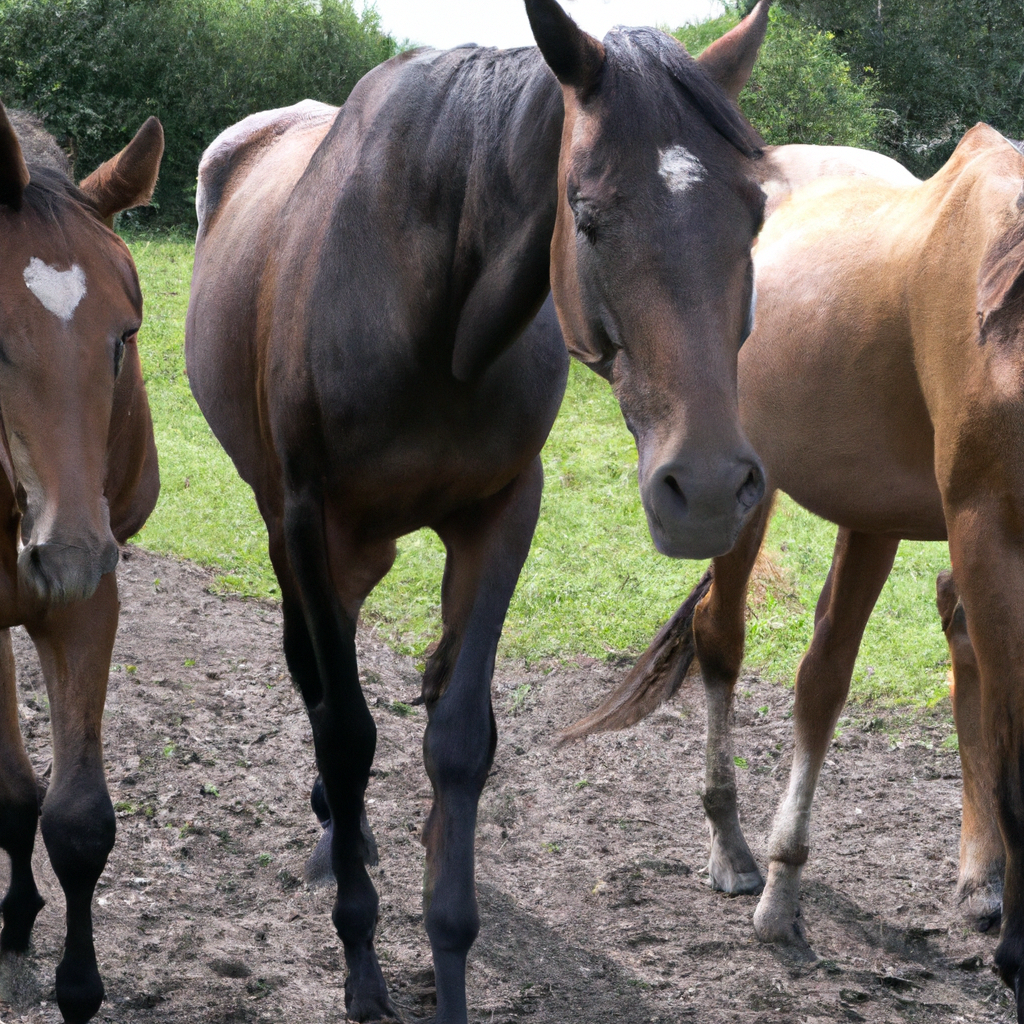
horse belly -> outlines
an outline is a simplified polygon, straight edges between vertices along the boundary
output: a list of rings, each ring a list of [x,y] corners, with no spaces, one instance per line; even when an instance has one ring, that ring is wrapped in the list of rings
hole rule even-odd
[[[945,520],[934,468],[934,433],[912,366],[895,356],[891,339],[878,346],[880,352],[862,338],[847,342],[837,336],[804,335],[790,323],[771,339],[751,337],[756,344],[742,354],[739,381],[742,420],[746,434],[763,461],[771,486],[783,491],[816,515],[850,529],[911,539],[944,540]],[[847,358],[854,345],[859,345],[859,359]]]

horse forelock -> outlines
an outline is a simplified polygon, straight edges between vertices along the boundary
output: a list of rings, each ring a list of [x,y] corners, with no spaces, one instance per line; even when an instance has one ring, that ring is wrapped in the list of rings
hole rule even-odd
[[[721,88],[679,42],[656,29],[615,27],[604,39],[606,61],[647,86],[657,88],[654,71],[664,70],[714,129],[741,154],[752,159],[760,158],[763,153],[764,141]],[[651,95],[647,102],[652,106],[664,101],[662,96]],[[630,97],[628,101],[635,105],[636,97]]]
[[[62,172],[53,168],[29,163],[30,181],[23,194],[23,210],[30,211],[45,222],[59,226],[68,210],[76,210],[86,214],[90,220],[104,226],[104,221],[95,203]]]

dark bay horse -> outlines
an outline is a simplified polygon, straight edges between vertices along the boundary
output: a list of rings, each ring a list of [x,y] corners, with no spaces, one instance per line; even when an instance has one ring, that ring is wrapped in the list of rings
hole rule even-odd
[[[347,1016],[360,1022],[395,1016],[373,946],[378,900],[364,865],[373,843],[360,821],[377,732],[359,685],[353,634],[362,601],[394,562],[396,537],[423,526],[434,528],[448,549],[442,589],[443,635],[424,672],[424,757],[435,801],[426,825],[425,922],[434,957],[439,1022],[466,1022],[465,966],[479,926],[473,871],[476,808],[497,741],[489,687],[502,623],[538,518],[542,479],[539,454],[563,396],[568,358],[548,294],[550,278],[570,349],[611,380],[641,451],[641,484],[656,543],[678,555],[726,551],[764,488],[761,467],[737,425],[735,363],[751,303],[751,242],[760,226],[764,198],[754,178],[760,141],[731,102],[748,76],[765,30],[766,3],[697,63],[674,40],[650,29],[616,30],[601,43],[580,31],[553,0],[529,0],[527,8],[540,49],[406,52],[365,76],[340,110],[310,101],[251,117],[220,135],[202,158],[197,202],[199,227],[185,351],[192,389],[213,430],[256,495],[282,593],[287,664],[308,708],[322,782],[315,790],[318,810],[330,820],[331,865],[339,886],[333,918],[345,951]]]
[[[833,562],[816,610],[814,636],[797,672],[794,716],[796,743],[790,785],[772,831],[768,879],[755,916],[755,930],[763,940],[806,947],[798,906],[799,877],[808,854],[811,804],[819,772],[846,695],[864,627],[893,563],[900,539],[948,540],[953,569],[939,579],[938,597],[955,673],[954,708],[965,772],[959,891],[969,914],[981,927],[997,916],[1004,878],[1002,938],[995,958],[1004,981],[1017,991],[1018,1017],[1024,1020],[1021,967],[1024,957],[1024,557],[1024,158],[1021,149],[984,124],[968,132],[944,168],[927,181],[831,177],[797,190],[766,223],[755,253],[759,301],[755,329],[739,360],[740,421],[767,467],[768,495],[728,555],[721,556],[606,705],[569,731],[570,738],[636,721],[676,687],[696,653],[708,696],[707,811],[712,834],[711,880],[729,892],[757,892],[763,882],[739,828],[728,713],[743,654],[746,587],[771,514],[770,494],[779,489],[839,527]]]
[[[75,187],[57,145],[24,116],[8,116],[0,104],[0,507],[3,511],[0,535],[0,844],[11,858],[11,882],[2,904],[1,951],[25,951],[42,901],[33,879],[31,858],[40,812],[43,841],[67,902],[65,951],[56,975],[57,1006],[70,1024],[92,1018],[104,997],[92,937],[91,903],[94,888],[114,841],[115,818],[104,775],[100,727],[119,609],[115,570],[119,546],[140,529],[157,501],[159,478],[151,421],[136,342],[142,315],[142,295],[128,248],[107,225],[117,212],[150,200],[163,150],[163,128],[151,117],[126,148]],[[23,624],[38,650],[50,704],[53,750],[52,778],[44,797],[28,759],[20,735],[10,627]]]

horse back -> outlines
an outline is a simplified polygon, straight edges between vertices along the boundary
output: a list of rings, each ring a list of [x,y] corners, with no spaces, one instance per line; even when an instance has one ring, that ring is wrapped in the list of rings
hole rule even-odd
[[[265,376],[260,355],[265,348],[267,316],[260,317],[261,298],[273,283],[275,250],[279,243],[282,209],[339,109],[308,99],[291,107],[256,113],[224,131],[206,150],[200,164],[197,197],[198,231],[185,338],[186,360],[191,390],[215,434],[235,463],[242,477],[263,497],[263,482],[274,477],[274,457],[262,413],[261,386]]]

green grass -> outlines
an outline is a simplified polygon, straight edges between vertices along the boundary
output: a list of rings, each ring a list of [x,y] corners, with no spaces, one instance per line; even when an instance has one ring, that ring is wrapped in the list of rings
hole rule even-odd
[[[703,572],[704,563],[676,562],[657,555],[651,545],[636,485],[636,452],[606,382],[574,363],[565,402],[543,454],[546,480],[540,523],[505,625],[501,655],[525,661],[638,653]],[[146,300],[145,323],[139,339],[154,418],[163,481],[160,502],[137,541],[153,551],[186,557],[217,568],[222,588],[245,595],[276,598],[278,591],[266,551],[266,534],[251,494],[211,434],[188,390],[182,345],[193,248],[191,240],[173,236],[130,237]],[[944,546],[905,542],[870,623],[855,674],[854,693],[895,702],[931,703],[944,692],[946,650],[934,605],[934,577],[948,563]],[[789,681],[810,635],[815,601],[829,566],[835,530],[783,498],[769,534],[768,547],[782,575],[751,606],[747,663],[774,679]],[[399,650],[418,655],[439,632],[443,549],[432,532],[421,531],[400,540],[396,566],[369,598],[364,613]]]

